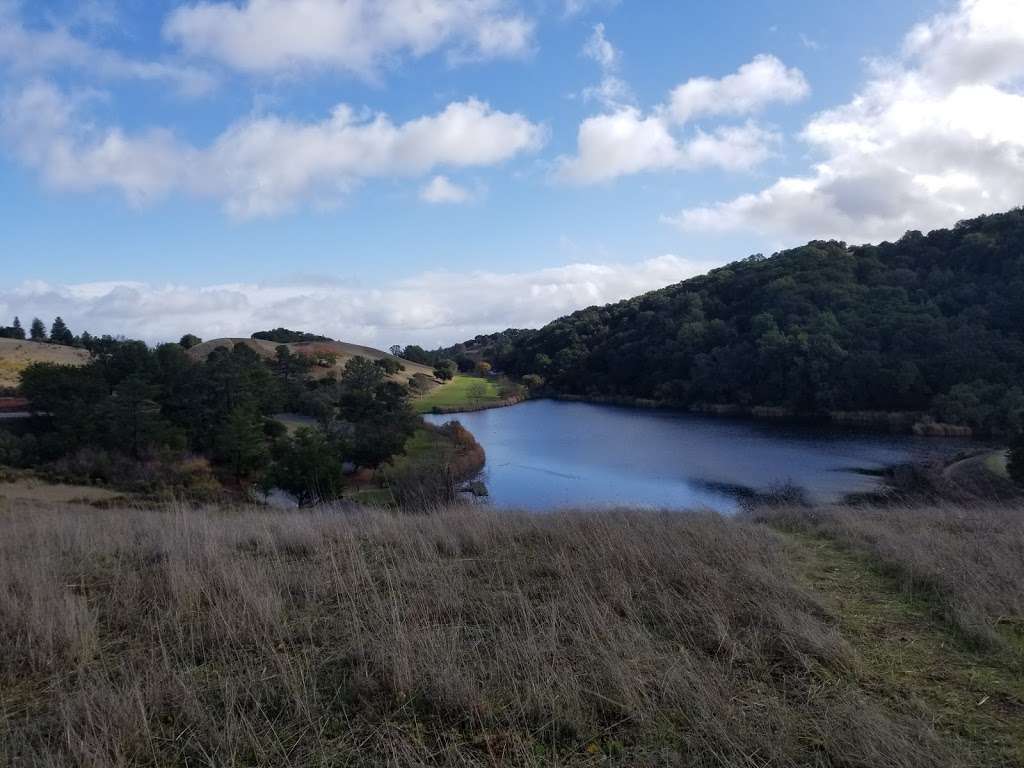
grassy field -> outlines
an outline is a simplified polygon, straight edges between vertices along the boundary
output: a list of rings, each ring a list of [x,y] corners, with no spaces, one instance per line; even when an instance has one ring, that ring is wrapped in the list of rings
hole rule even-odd
[[[0,387],[15,387],[19,384],[21,371],[33,362],[49,362],[67,365],[84,365],[90,358],[88,351],[59,345],[54,345],[11,339],[0,339]]]
[[[445,409],[474,408],[500,402],[501,398],[498,388],[493,381],[478,377],[458,375],[450,381],[414,401],[414,405],[419,413],[428,413],[437,408]]]
[[[274,765],[511,766],[1010,766],[1024,762],[1024,683],[1019,645],[1024,565],[1005,556],[1024,547],[1018,510],[989,510],[999,524],[963,509],[849,510],[776,510],[758,520],[640,512],[525,515],[453,509],[431,515],[195,510],[74,510],[51,505],[0,510],[0,764],[96,766]],[[966,615],[989,625],[997,639],[987,643],[962,630]],[[977,554],[996,546],[993,565]],[[965,614],[946,607],[978,602]],[[875,539],[892,534],[892,546],[880,547]]]

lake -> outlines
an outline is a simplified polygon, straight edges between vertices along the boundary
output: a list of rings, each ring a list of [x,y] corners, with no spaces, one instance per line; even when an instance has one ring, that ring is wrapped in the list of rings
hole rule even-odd
[[[456,419],[469,429],[487,452],[487,464],[482,476],[495,506],[539,510],[579,506],[634,506],[658,508],[688,508],[705,507],[728,513],[736,510],[744,489],[763,491],[787,481],[801,486],[814,501],[836,501],[848,493],[869,491],[878,486],[879,480],[863,471],[878,470],[893,464],[953,454],[971,445],[967,440],[842,432],[813,427],[703,416],[684,413],[538,399],[512,407],[449,415],[428,415],[424,418],[437,425]]]

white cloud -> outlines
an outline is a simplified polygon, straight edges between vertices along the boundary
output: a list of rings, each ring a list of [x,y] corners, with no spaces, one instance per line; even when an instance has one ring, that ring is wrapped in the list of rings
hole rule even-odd
[[[283,326],[310,330],[348,341],[385,347],[395,343],[417,343],[428,347],[465,340],[481,333],[512,327],[537,327],[575,309],[625,298],[691,277],[708,266],[667,254],[636,263],[601,265],[581,263],[529,272],[426,273],[382,288],[358,288],[342,282],[323,279],[205,286],[155,285],[134,282],[57,285],[36,281],[12,289],[0,287],[0,308],[5,316],[42,317],[62,316],[76,332],[123,333],[150,341],[175,340],[188,331],[209,338],[246,335],[263,328]]]
[[[711,130],[697,129],[686,136],[679,136],[679,127],[698,116],[740,115],[756,111],[772,101],[794,101],[808,94],[807,83],[799,70],[787,68],[774,57],[761,55],[721,81],[695,77],[672,91],[669,103],[657,106],[648,115],[631,105],[628,87],[614,75],[620,55],[604,36],[604,26],[598,23],[583,52],[601,64],[604,74],[601,85],[584,91],[584,97],[596,97],[605,105],[606,113],[584,119],[578,130],[576,156],[558,158],[555,178],[564,182],[582,184],[606,182],[622,176],[644,172],[694,170],[711,167],[734,171],[748,170],[771,156],[781,137],[749,120],[743,125],[720,125]]]
[[[793,103],[806,97],[810,90],[804,75],[799,69],[786,67],[777,57],[761,54],[739,68],[737,72],[717,80],[705,77],[693,78],[678,86],[672,91],[667,108],[673,120],[681,124],[703,116],[718,115],[744,115],[751,114],[774,102]]]
[[[603,23],[597,23],[594,28],[591,36],[584,45],[583,54],[598,63],[603,70],[615,70],[620,55],[617,50],[605,36],[605,28]]]
[[[230,214],[243,217],[277,214],[306,201],[329,206],[365,178],[418,176],[440,167],[492,166],[542,146],[546,130],[517,113],[503,113],[476,99],[451,103],[441,112],[396,125],[386,114],[360,114],[345,104],[337,106],[328,118],[318,122],[300,122],[275,116],[249,117],[228,128],[210,146],[199,148],[181,142],[164,130],[130,135],[116,128],[100,129],[79,118],[80,104],[51,85],[37,82],[0,104],[0,127],[23,162],[39,170],[47,181],[57,188],[80,189],[113,188],[135,203],[143,203],[175,190],[221,201]]]
[[[156,61],[140,61],[126,57],[118,52],[98,47],[76,36],[65,27],[56,26],[43,29],[29,29],[19,20],[15,3],[0,1],[0,63],[20,74],[36,74],[61,69],[83,70],[109,80],[137,80],[169,84],[184,96],[198,96],[206,94],[216,87],[216,80],[209,73],[194,67]]]
[[[580,125],[577,141],[577,156],[560,159],[556,178],[569,183],[586,184],[604,182],[626,175],[649,171],[686,170],[714,167],[735,171],[751,168],[770,156],[773,145],[779,141],[777,134],[763,129],[754,124],[721,127],[710,133],[699,131],[687,140],[677,140],[668,121],[661,114],[645,115],[635,108],[625,107],[613,113],[588,118]]]
[[[594,26],[592,34],[585,43],[582,53],[599,64],[602,74],[601,82],[595,86],[589,86],[582,91],[584,101],[597,100],[609,109],[615,109],[631,103],[633,99],[630,87],[617,75],[621,54],[606,37],[604,24],[600,23]]]
[[[575,16],[590,10],[591,8],[600,7],[610,8],[618,4],[619,0],[564,0],[564,15],[567,17]]]
[[[421,189],[420,198],[425,202],[436,204],[459,204],[469,201],[473,195],[469,190],[453,182],[444,175],[436,175]]]
[[[309,67],[332,68],[371,77],[389,59],[404,54],[419,57],[444,49],[452,60],[517,56],[530,51],[534,22],[509,9],[505,0],[247,0],[240,4],[233,2],[200,2],[174,10],[165,22],[164,35],[189,54],[215,59],[239,71],[264,74],[282,73]]]
[[[1024,96],[1013,84],[1024,78],[1024,6],[1014,0],[962,0],[957,10],[915,27],[905,39],[903,61],[874,63],[871,79],[849,103],[813,117],[803,132],[803,138],[822,158],[806,176],[782,178],[762,191],[713,205],[685,210],[669,219],[687,230],[751,230],[798,238],[835,237],[857,242],[896,238],[908,229],[927,229],[948,225],[958,219],[1020,205],[1024,195]]]

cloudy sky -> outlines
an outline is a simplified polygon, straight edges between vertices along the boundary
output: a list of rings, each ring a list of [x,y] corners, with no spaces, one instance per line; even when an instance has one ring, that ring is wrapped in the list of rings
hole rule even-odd
[[[1024,3],[1019,0],[770,0],[697,3],[657,0],[0,0],[0,318],[63,315],[74,330],[122,333],[158,342],[192,331],[208,338],[286,324],[374,345],[447,343],[508,326],[535,326],[573,309],[660,287],[731,260],[820,238],[877,241],[1024,204]]]

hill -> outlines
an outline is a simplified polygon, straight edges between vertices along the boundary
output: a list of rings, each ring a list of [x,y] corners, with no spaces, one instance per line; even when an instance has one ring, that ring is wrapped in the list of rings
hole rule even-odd
[[[323,378],[331,374],[340,375],[348,361],[357,356],[372,360],[391,358],[398,361],[405,369],[389,377],[394,380],[407,383],[418,373],[433,377],[433,367],[398,358],[386,352],[365,346],[335,341],[304,341],[285,344],[292,353],[302,355],[322,362],[322,364],[314,366],[310,374],[315,378]],[[197,361],[206,359],[213,350],[219,347],[233,348],[238,345],[244,345],[252,349],[265,359],[274,359],[279,343],[263,339],[221,338],[201,343],[188,350],[189,357]]]
[[[0,388],[15,387],[19,384],[21,372],[29,365],[36,362],[46,362],[67,365],[83,365],[88,362],[91,356],[87,350],[65,346],[23,340],[0,338]]]
[[[717,408],[777,408],[781,412],[919,412],[984,433],[1013,432],[1024,425],[1024,212],[1020,210],[982,217],[925,235],[910,231],[896,243],[854,246],[835,241],[817,241],[767,257],[756,255],[700,276],[623,302],[577,311],[535,331],[510,331],[478,338],[437,354],[483,356],[507,374],[542,376],[553,392],[591,397],[653,400],[661,404]]]

